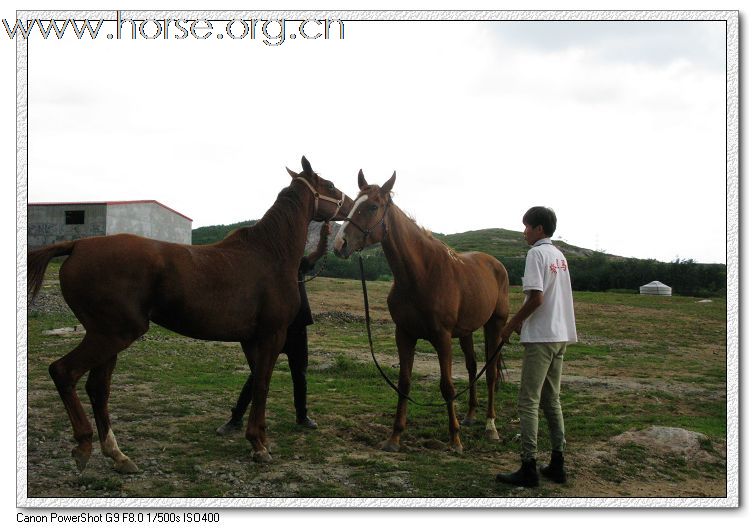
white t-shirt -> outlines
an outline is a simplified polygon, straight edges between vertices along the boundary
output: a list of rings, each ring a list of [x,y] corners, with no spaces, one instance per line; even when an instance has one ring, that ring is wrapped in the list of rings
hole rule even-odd
[[[523,289],[526,296],[528,291],[536,290],[543,292],[543,303],[523,322],[520,337],[521,343],[558,342],[577,343],[577,337],[570,277],[567,261],[561,251],[552,244],[549,237],[536,242],[527,254],[523,281]]]

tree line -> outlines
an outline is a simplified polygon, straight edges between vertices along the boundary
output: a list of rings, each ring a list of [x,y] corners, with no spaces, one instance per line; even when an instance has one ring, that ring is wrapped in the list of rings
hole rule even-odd
[[[671,287],[673,294],[700,297],[726,296],[726,266],[722,264],[705,264],[697,263],[692,260],[678,260],[671,262],[664,262],[648,259],[620,258],[610,257],[602,253],[595,252],[589,257],[570,257],[569,264],[573,290],[579,291],[618,291],[639,293],[639,287],[652,281],[657,280]],[[325,277],[359,279],[360,274],[357,254],[347,259],[340,259],[331,254],[325,264],[319,263],[316,268],[324,267],[319,275]],[[365,280],[392,280],[392,272],[381,250],[374,251],[363,254]],[[511,285],[520,285],[524,273],[525,257],[495,257],[507,267]]]
[[[673,294],[701,297],[722,296],[726,295],[726,266],[722,264],[702,264],[689,260],[678,260],[671,262],[662,262],[655,260],[618,257],[595,251],[586,256],[568,256],[573,289],[577,291],[621,291],[638,293],[641,286],[655,280],[662,282],[672,288]],[[524,271],[526,247],[520,247],[523,242],[509,243],[508,250],[506,244],[490,247],[491,230],[456,235],[447,243],[460,251],[475,249],[488,252],[504,264],[508,271],[511,285],[520,285]],[[358,258],[356,254],[345,260],[337,257],[330,253],[325,263],[318,263],[315,272],[324,277],[360,279]],[[366,280],[392,280],[392,273],[380,246],[366,250],[362,253]],[[237,228],[256,224],[255,219],[228,225],[218,225],[193,229],[193,244],[204,244],[216,242]],[[317,237],[320,229],[314,229],[310,235]],[[504,234],[509,233],[502,230],[493,230]],[[509,254],[496,254],[506,250]],[[512,252],[517,252],[519,256],[511,256]]]

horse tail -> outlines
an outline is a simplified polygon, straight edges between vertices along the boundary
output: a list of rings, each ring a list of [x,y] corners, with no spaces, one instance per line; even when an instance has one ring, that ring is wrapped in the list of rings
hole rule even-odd
[[[43,247],[27,253],[27,292],[31,297],[32,300],[36,297],[42,285],[45,271],[50,260],[56,256],[71,255],[76,241],[66,241]]]

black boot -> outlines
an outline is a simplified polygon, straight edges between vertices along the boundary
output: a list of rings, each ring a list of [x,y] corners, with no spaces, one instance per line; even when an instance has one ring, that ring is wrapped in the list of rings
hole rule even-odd
[[[496,475],[496,481],[516,486],[531,487],[535,487],[539,485],[539,477],[537,471],[536,463],[535,459],[528,459],[523,461],[520,469],[512,473],[500,473]]]
[[[550,463],[549,465],[540,467],[540,473],[546,478],[554,482],[562,484],[566,482],[567,477],[564,468],[564,461],[563,452],[559,451],[552,451]]]
[[[317,423],[310,418],[306,415],[305,414],[303,418],[297,418],[296,423],[300,426],[306,428],[313,429],[317,429],[318,427]]]

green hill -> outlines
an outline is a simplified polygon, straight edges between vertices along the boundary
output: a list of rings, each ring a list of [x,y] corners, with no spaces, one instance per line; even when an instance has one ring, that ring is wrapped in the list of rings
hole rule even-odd
[[[495,256],[499,258],[514,257],[525,257],[529,247],[523,237],[522,231],[517,231],[495,228],[491,228],[446,235],[434,234],[434,236],[459,252],[472,251],[481,251]],[[563,252],[566,257],[582,257],[592,255],[594,251],[567,244],[558,240],[554,240],[554,244]]]
[[[524,239],[521,231],[516,231],[497,228],[491,228],[446,235],[437,233],[432,234],[458,252],[473,251],[481,251],[495,256],[499,258],[514,257],[525,257],[529,248]],[[192,243],[196,245],[213,243],[222,239],[237,228],[254,225],[257,220],[248,220],[227,225],[214,225],[197,228],[192,231]],[[555,245],[560,248],[566,257],[582,257],[592,255],[594,251],[567,244],[561,241],[555,240]],[[313,248],[319,235],[319,227],[311,226],[307,248]],[[341,224],[336,223],[333,230],[332,239]]]
[[[197,228],[192,230],[192,244],[197,245],[211,244],[221,240],[227,236],[231,232],[237,228],[251,226],[255,224],[258,220],[249,220],[227,225],[214,225]]]
[[[640,286],[654,280],[658,280],[672,287],[675,294],[692,295],[701,297],[726,295],[726,266],[722,264],[701,264],[691,261],[661,262],[649,259],[638,259],[615,256],[553,240],[568,259],[573,289],[583,291],[601,291],[616,290],[637,292]],[[457,252],[481,251],[492,255],[506,266],[512,285],[520,285],[528,247],[521,231],[493,228],[446,235],[442,234],[432,234]],[[392,280],[392,273],[379,245],[370,248],[362,253],[366,280]],[[318,272],[321,276],[356,279],[360,277],[359,266],[356,254],[345,260],[331,256],[320,263],[324,268]],[[192,238],[193,244],[209,244],[220,240],[236,228],[254,225],[255,219],[228,225],[217,225],[193,229]],[[305,252],[313,251],[319,236],[319,224],[311,223],[309,229],[309,235]],[[336,223],[329,241],[330,249],[339,227]]]

